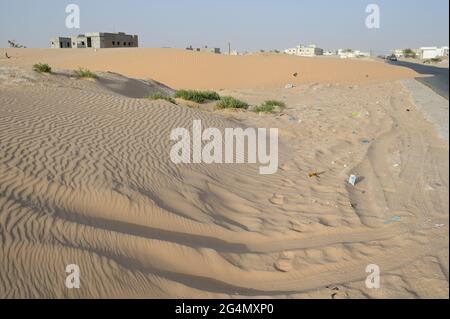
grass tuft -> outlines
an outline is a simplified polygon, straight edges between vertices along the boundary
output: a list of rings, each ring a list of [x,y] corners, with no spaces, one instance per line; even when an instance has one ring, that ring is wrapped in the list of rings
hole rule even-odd
[[[47,64],[38,63],[33,65],[33,70],[40,73],[51,73],[51,67]]]
[[[248,109],[249,106],[247,102],[242,101],[230,96],[225,96],[220,99],[216,106],[217,109]]]
[[[261,105],[254,108],[253,107],[253,111],[259,113],[259,112],[266,113],[271,113],[278,109],[280,110],[286,107],[285,103],[280,101],[274,100],[270,100],[266,101]]]
[[[152,100],[164,100],[169,102],[173,104],[177,104],[175,100],[171,97],[160,92],[155,92],[157,93],[150,94],[144,97],[147,99]]]
[[[81,78],[93,78],[93,79],[97,78],[97,75],[86,68],[81,68],[81,66],[78,70],[74,70],[75,75]]]
[[[180,90],[175,93],[174,97],[177,98],[183,99],[188,101],[192,101],[198,103],[203,103],[207,101],[211,101],[220,100],[220,98],[219,94],[213,91],[206,91],[186,90]]]

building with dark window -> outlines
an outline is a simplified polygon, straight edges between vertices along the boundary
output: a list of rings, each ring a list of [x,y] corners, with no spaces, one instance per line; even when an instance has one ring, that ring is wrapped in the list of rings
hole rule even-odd
[[[138,35],[129,35],[122,32],[116,33],[111,33],[95,32],[93,33],[88,33],[70,37],[55,37],[50,40],[50,47],[53,48],[113,48],[134,47],[138,47]]]

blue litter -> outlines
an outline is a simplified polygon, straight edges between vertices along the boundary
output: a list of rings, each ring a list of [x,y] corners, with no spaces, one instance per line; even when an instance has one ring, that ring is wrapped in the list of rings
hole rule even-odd
[[[399,216],[395,216],[393,217],[383,223],[385,224],[389,224],[393,222],[397,222],[401,221],[401,217]]]

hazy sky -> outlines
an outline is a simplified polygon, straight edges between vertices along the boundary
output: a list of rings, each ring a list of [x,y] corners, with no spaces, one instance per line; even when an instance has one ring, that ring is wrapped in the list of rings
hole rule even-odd
[[[381,52],[394,48],[400,48],[439,45],[448,45],[449,33],[449,0],[257,0],[45,0],[0,0],[0,47],[7,47],[7,39],[13,39],[29,47],[48,47],[50,37],[58,35],[71,35],[86,32],[103,31],[101,32],[122,31],[139,35],[141,47],[185,47],[190,44],[194,46],[227,47],[227,43],[231,42],[233,48],[243,51],[283,49],[302,43],[306,44],[313,43],[326,49],[351,48]],[[65,24],[66,15],[65,6],[71,3],[79,4],[81,12],[81,29],[66,29]],[[379,4],[381,11],[381,29],[367,29],[365,25],[366,14],[365,9],[369,3]]]

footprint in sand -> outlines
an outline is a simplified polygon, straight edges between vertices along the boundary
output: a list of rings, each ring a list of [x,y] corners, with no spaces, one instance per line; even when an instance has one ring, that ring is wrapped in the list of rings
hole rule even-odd
[[[285,202],[285,197],[283,195],[275,194],[274,194],[272,198],[269,199],[269,200],[272,204],[279,205],[283,205]]]
[[[274,264],[275,269],[282,272],[288,272],[293,269],[293,260],[295,256],[296,255],[292,252],[288,251],[282,251],[284,252],[280,252],[277,260]]]
[[[291,221],[291,229],[294,231],[302,233],[301,232],[311,231],[313,223],[312,221],[307,221],[301,222],[294,220],[295,221]]]
[[[289,171],[291,170],[291,166],[288,164],[283,164],[279,166],[279,170],[280,169],[283,171]]]

